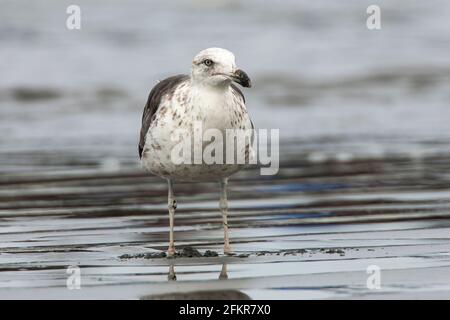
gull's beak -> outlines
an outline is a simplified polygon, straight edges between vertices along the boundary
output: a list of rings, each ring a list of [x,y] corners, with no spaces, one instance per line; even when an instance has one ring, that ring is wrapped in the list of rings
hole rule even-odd
[[[230,76],[233,81],[239,84],[244,87],[251,87],[251,81],[247,74],[242,70],[238,69]]]

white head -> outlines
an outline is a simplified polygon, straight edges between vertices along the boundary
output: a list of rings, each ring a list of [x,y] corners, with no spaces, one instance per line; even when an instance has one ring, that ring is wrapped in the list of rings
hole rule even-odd
[[[218,48],[210,48],[203,50],[196,55],[193,60],[192,65],[191,75],[194,82],[216,87],[225,87],[230,85],[232,81],[234,81],[245,87],[251,87],[251,81],[245,72],[236,68],[234,54],[226,49]]]

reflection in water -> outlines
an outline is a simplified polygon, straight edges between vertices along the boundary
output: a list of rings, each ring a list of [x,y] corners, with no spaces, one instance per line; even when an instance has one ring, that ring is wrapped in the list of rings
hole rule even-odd
[[[172,261],[169,266],[168,279],[168,281],[176,281],[177,279],[175,271],[174,263]],[[218,278],[220,280],[227,280],[228,278],[227,267],[227,263],[224,262],[222,265],[222,268]]]
[[[176,281],[176,276],[174,268],[174,264],[172,262],[169,267],[168,280],[171,281]]]
[[[184,292],[180,293],[176,292],[156,295],[149,295],[141,297],[141,300],[252,300],[249,296],[242,292],[237,290],[228,290],[223,290],[196,291],[188,292]],[[223,262],[221,271],[218,277],[218,280],[228,280],[227,264]],[[172,262],[169,267],[168,277],[168,281],[177,281],[174,264]]]
[[[228,278],[227,269],[227,265],[228,264],[224,263],[223,262],[221,272],[219,276],[219,280],[227,280]]]

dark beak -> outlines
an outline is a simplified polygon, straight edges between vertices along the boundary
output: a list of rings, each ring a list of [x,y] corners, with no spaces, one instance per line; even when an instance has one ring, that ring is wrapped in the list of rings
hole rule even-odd
[[[244,87],[251,87],[251,81],[247,74],[243,71],[239,69],[238,69],[232,74],[231,78],[233,81],[239,84]]]

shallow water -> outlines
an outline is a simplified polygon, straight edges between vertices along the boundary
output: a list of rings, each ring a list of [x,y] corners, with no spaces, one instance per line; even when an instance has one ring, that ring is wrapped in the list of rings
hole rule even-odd
[[[407,297],[448,297],[450,233],[450,176],[440,173],[448,171],[448,156],[432,156],[419,159],[395,158],[318,162],[299,160],[300,156],[283,162],[279,174],[269,178],[258,175],[257,169],[248,169],[235,176],[230,183],[230,220],[232,245],[235,255],[230,257],[126,259],[120,257],[166,250],[168,240],[165,183],[160,179],[143,175],[134,165],[122,165],[120,169],[105,171],[101,164],[88,159],[102,159],[93,151],[84,156],[71,154],[66,157],[50,152],[37,152],[23,159],[19,153],[4,158],[2,168],[10,168],[0,177],[0,217],[2,224],[0,235],[0,297],[80,298],[122,298],[145,299],[205,298],[204,291],[211,291],[211,297],[233,298],[372,298],[382,293],[384,298]],[[200,251],[211,250],[221,253],[222,241],[221,217],[218,208],[218,186],[207,184],[180,184],[175,188],[179,206],[176,215],[176,243],[179,249],[190,245]],[[366,289],[367,268],[370,264],[381,267],[382,291]],[[67,266],[80,266],[82,276],[82,290],[67,290]],[[22,167],[33,168],[33,163],[45,163],[46,168],[24,174],[15,170],[18,163],[13,159],[20,159]],[[171,265],[176,275],[177,281],[167,281]],[[227,279],[218,279],[224,267],[227,272]]]

